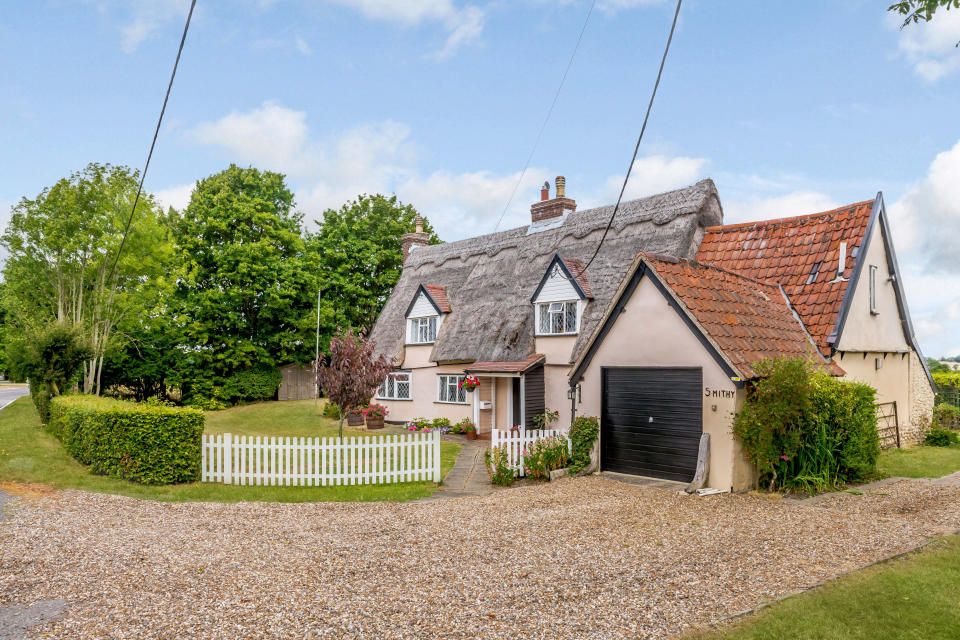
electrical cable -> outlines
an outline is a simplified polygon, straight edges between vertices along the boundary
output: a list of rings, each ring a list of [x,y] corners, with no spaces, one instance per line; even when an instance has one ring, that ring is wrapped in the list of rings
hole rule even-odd
[[[682,0],[678,0],[673,20],[654,86],[639,135],[624,180],[619,196],[599,242],[593,254],[580,273],[585,273],[598,254],[609,232],[620,205],[637,156],[642,139],[646,129],[654,100],[661,78],[668,52],[670,48],[682,2]]]
[[[141,196],[145,178],[148,170],[172,87],[185,42],[194,9],[196,4],[196,0],[191,0],[191,4],[168,85],[149,151],[140,180],[138,188],[132,208],[125,227],[123,235],[108,277],[108,281],[112,279],[127,238],[138,203]]]
[[[507,202],[504,207],[493,230],[495,232],[499,227],[523,179],[541,139],[548,122],[551,116],[575,57],[595,6],[597,0],[593,0],[591,4],[568,62],[554,97],[536,137],[534,144],[527,158],[519,177],[512,190]]]

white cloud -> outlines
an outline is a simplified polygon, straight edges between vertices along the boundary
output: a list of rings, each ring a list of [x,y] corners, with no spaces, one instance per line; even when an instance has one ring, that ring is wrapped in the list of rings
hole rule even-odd
[[[272,49],[284,51],[295,51],[303,55],[312,55],[313,51],[305,39],[298,35],[291,38],[263,38],[253,41],[250,46],[254,49],[265,50]]]
[[[703,170],[708,163],[708,159],[679,156],[669,157],[662,155],[652,155],[638,158],[634,163],[624,196],[625,201],[666,191],[691,184],[705,176]],[[608,177],[596,199],[598,204],[605,204],[616,201],[623,183],[623,174]]]
[[[722,201],[724,209],[724,222],[733,223],[772,219],[815,213],[835,208],[840,205],[828,195],[816,191],[796,190],[783,195],[767,197],[756,197],[741,201],[733,200]]]
[[[936,13],[931,21],[908,25],[901,29],[898,42],[898,51],[913,67],[915,73],[927,82],[934,82],[960,68],[960,50],[956,46],[960,39],[960,10],[941,10]],[[901,21],[891,17],[888,23],[899,28]]]
[[[308,43],[300,36],[296,36],[294,39],[294,45],[298,52],[304,55],[312,55],[312,50]]]
[[[127,53],[134,53],[140,44],[154,35],[172,21],[185,21],[190,5],[190,0],[151,0],[147,1],[130,3],[131,13],[129,21],[121,27],[121,47]]]
[[[448,35],[444,46],[433,55],[438,59],[444,59],[453,55],[460,46],[478,40],[484,25],[485,14],[482,9],[472,5],[457,7],[452,0],[329,0],[332,2],[355,9],[367,18],[379,20],[397,22],[405,26],[416,26],[426,22],[437,22],[442,24]]]
[[[939,153],[929,167],[927,176],[920,182],[912,186],[902,198],[888,207],[900,251],[916,251],[924,266],[932,271],[960,274],[960,247],[956,230],[960,228],[960,148],[959,140],[950,150]]]
[[[170,206],[181,212],[189,203],[191,195],[195,185],[194,183],[189,183],[153,191],[152,193],[165,210]]]

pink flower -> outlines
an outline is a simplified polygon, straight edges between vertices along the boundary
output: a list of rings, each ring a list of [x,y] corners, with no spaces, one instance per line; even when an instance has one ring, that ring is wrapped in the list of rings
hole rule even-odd
[[[786,461],[788,461],[789,460],[788,456],[784,455],[781,455],[781,460]]]

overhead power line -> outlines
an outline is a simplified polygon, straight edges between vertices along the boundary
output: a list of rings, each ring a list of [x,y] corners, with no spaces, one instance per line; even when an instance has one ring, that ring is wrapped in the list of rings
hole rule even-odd
[[[640,145],[644,135],[657,91],[662,75],[666,59],[670,48],[682,2],[682,0],[678,0],[669,34],[663,54],[656,79],[639,135],[616,203],[604,230],[603,234],[593,254],[584,267],[582,272],[586,272],[598,254],[606,238],[618,211],[638,153]]]
[[[108,281],[112,279],[125,244],[142,191],[145,179],[150,163],[172,87],[186,39],[194,9],[196,4],[196,0],[192,0],[181,39],[179,45],[175,61],[154,133],[145,165],[141,174],[137,192],[130,214],[126,223],[123,235],[108,277]]]
[[[577,39],[550,106],[543,121],[518,179],[514,186],[494,228],[494,232],[498,229],[523,179],[541,139],[558,99],[579,47],[597,1],[593,0],[588,11]]]

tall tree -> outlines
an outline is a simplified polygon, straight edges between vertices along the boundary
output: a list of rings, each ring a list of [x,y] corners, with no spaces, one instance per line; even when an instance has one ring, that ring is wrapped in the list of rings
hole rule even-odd
[[[307,237],[309,258],[320,278],[319,284],[322,295],[321,323],[325,339],[329,340],[337,326],[370,330],[387,298],[399,279],[402,268],[402,235],[415,231],[416,208],[399,201],[395,196],[363,195],[336,210],[325,210],[319,231]],[[429,223],[425,221],[423,230],[431,235],[430,244],[441,243]]]
[[[23,198],[14,208],[11,220],[0,242],[10,253],[4,269],[11,330],[18,337],[31,330],[36,331],[52,322],[71,325],[83,332],[90,355],[83,372],[83,391],[99,394],[103,357],[112,340],[117,323],[138,306],[146,285],[165,269],[163,233],[159,209],[151,195],[142,196],[133,217],[125,249],[111,277],[111,268],[116,257],[138,186],[139,173],[126,167],[93,163],[44,190],[34,199]]]
[[[186,397],[212,395],[215,388],[240,371],[268,370],[289,359],[308,359],[312,348],[311,312],[313,308],[315,277],[303,268],[304,241],[301,234],[301,215],[294,210],[294,197],[280,174],[234,165],[197,183],[185,212],[173,223],[173,236],[179,268],[173,302],[185,344],[180,377]]]
[[[949,11],[952,8],[960,10],[960,0],[901,0],[887,7],[889,12],[898,13],[904,17],[904,21],[901,25],[901,29],[911,24],[915,24],[921,22],[928,22],[932,20],[938,9],[942,8]],[[960,47],[960,41],[955,46]]]

